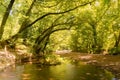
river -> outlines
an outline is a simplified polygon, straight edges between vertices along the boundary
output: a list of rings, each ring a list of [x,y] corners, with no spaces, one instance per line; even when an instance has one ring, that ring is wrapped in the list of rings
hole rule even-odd
[[[115,79],[113,74],[112,73],[108,71],[92,65],[84,64],[80,63],[80,64],[69,63],[68,61],[68,63],[64,63],[60,65],[52,66],[45,66],[38,64],[29,64],[31,63],[23,64],[17,64],[13,66],[9,67],[2,71],[0,71],[0,80],[118,80],[116,79]]]

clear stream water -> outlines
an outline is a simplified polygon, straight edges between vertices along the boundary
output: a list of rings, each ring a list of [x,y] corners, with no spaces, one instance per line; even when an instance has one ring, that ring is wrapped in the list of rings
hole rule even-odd
[[[20,66],[20,64],[13,67],[6,68],[5,70],[1,71],[0,72],[0,80],[117,80],[112,73],[106,70],[101,69],[98,67],[90,65],[82,64],[83,63],[79,64],[65,63],[64,64],[53,66],[43,66],[39,64],[21,64]]]

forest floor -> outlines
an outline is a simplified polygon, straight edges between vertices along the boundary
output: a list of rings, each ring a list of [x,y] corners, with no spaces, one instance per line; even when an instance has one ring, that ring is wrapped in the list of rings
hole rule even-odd
[[[80,53],[73,52],[69,53],[65,53],[57,54],[63,57],[67,57],[75,61],[81,61],[87,63],[85,64],[89,64],[97,66],[103,68],[101,69],[106,69],[111,72],[118,78],[120,79],[120,55],[108,55],[98,54],[94,54]]]

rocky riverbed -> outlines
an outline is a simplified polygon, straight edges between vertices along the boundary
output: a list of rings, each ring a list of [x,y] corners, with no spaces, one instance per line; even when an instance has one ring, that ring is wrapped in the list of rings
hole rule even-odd
[[[67,57],[73,60],[73,62],[79,63],[81,61],[85,63],[85,64],[89,64],[97,66],[103,68],[101,69],[106,69],[112,72],[116,77],[120,79],[120,55],[110,55],[96,54],[91,54],[77,53],[67,53],[63,54],[58,54],[63,57]]]

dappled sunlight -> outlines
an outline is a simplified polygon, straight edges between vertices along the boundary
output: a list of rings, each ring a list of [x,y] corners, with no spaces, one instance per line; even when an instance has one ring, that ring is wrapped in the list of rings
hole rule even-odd
[[[0,3],[0,61],[0,80],[113,80],[120,79],[120,14],[120,0],[1,0]]]
[[[90,59],[93,57],[90,55],[86,55],[88,56],[79,56],[78,58],[82,59],[82,60],[86,59],[84,60]]]
[[[16,65],[16,68],[13,70],[9,69],[5,71],[8,73],[3,72],[2,74],[7,75],[5,76],[1,76],[1,72],[0,75],[0,80],[3,79],[1,80],[7,79],[5,80],[9,80],[13,79],[11,80],[62,80],[60,79],[65,80],[94,80],[92,79],[101,80],[112,80],[113,77],[114,79],[114,75],[110,72],[106,70],[102,69],[99,68],[95,66],[82,63],[81,62],[77,64],[75,63],[67,62],[69,63],[64,63],[60,65],[52,66],[46,66],[39,64],[27,64],[29,63],[21,65]],[[10,76],[13,78],[10,79]],[[9,74],[12,74],[12,77],[11,75]]]
[[[22,74],[23,77],[28,77],[32,74]]]
[[[31,74],[22,74],[22,80],[30,80],[30,78]]]
[[[16,56],[12,54],[12,53],[8,51],[6,47],[5,48],[3,51],[0,51],[0,70],[5,68],[6,67],[10,66],[10,65],[15,63]]]

